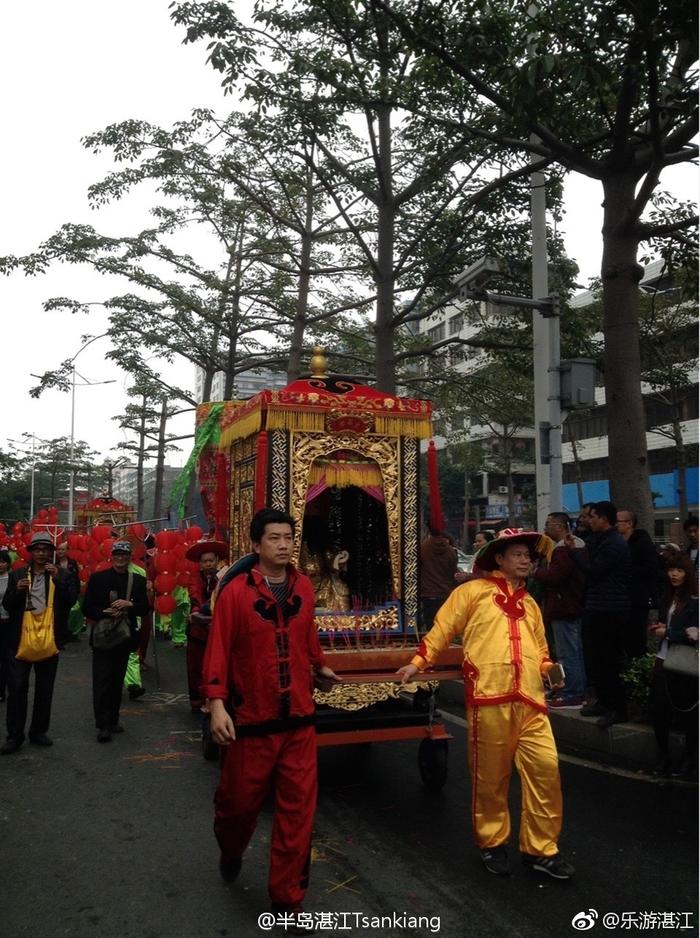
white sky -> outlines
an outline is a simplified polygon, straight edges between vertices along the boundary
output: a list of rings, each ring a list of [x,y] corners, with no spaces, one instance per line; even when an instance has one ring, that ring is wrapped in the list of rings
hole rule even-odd
[[[146,203],[133,198],[95,213],[87,205],[86,188],[114,168],[108,157],[96,157],[81,148],[80,137],[126,118],[139,118],[166,126],[187,116],[193,107],[208,107],[222,112],[236,104],[230,96],[224,98],[219,75],[205,64],[205,44],[182,46],[181,33],[168,19],[168,0],[123,0],[117,5],[100,0],[35,0],[31,3],[5,4],[0,52],[0,85],[4,90],[2,109],[3,144],[0,148],[0,255],[29,253],[65,222],[91,223],[103,233],[133,232],[145,219]],[[4,404],[0,426],[0,447],[27,432],[45,438],[70,434],[71,395],[55,391],[46,391],[38,401],[27,394],[36,381],[30,373],[40,374],[72,356],[81,345],[81,335],[104,332],[105,315],[97,310],[89,317],[42,311],[41,302],[54,295],[86,301],[104,299],[112,292],[104,279],[82,268],[60,266],[32,280],[19,273],[0,278],[0,309],[2,313],[2,376]],[[98,340],[80,356],[75,367],[90,381],[113,380],[117,383],[76,390],[75,435],[106,456],[123,433],[110,418],[124,409],[127,380],[115,365],[103,359],[108,343]],[[576,177],[567,182],[568,215],[562,226],[569,255],[578,260],[583,284],[599,271],[602,192],[598,183]],[[686,198],[696,195],[696,171],[687,168],[676,173],[672,190]],[[193,388],[192,368],[185,363],[167,369],[173,383]],[[171,433],[191,433],[192,418],[184,415],[169,424]],[[190,447],[186,440],[182,454],[169,456],[170,464],[183,464]]]

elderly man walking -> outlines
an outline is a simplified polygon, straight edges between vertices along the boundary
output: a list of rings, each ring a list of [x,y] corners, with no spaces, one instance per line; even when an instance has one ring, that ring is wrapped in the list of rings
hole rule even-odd
[[[562,802],[557,753],[544,699],[543,681],[555,666],[548,654],[542,618],[537,604],[525,590],[526,579],[535,556],[550,552],[552,541],[536,532],[507,529],[480,551],[473,567],[483,575],[456,588],[436,615],[434,625],[418,647],[417,656],[397,672],[405,683],[436,662],[455,637],[460,636],[463,644],[470,769],[472,777],[472,821],[483,864],[489,872],[506,877],[511,871],[506,847],[510,836],[508,790],[513,761],[522,779],[522,802],[519,844],[525,866],[563,881],[572,878],[575,869],[559,855],[558,844],[562,821]]]
[[[67,591],[67,583],[61,572],[52,561],[55,546],[46,532],[38,532],[33,535],[28,548],[31,555],[31,563],[11,573],[3,601],[3,605],[9,614],[7,667],[8,671],[7,740],[0,752],[4,756],[16,752],[24,742],[30,675],[33,667],[35,676],[34,699],[31,723],[29,729],[29,741],[37,745],[47,747],[53,744],[48,732],[50,721],[53,691],[59,656],[55,641],[55,610]],[[23,629],[28,620],[33,620],[54,633],[53,641],[47,647],[47,657],[37,660],[22,657],[21,644]]]
[[[138,618],[147,615],[149,608],[145,577],[129,572],[131,557],[131,544],[127,541],[115,541],[112,546],[112,567],[92,574],[88,580],[83,607],[85,617],[93,623],[90,634],[90,642],[93,653],[93,703],[98,742],[103,743],[109,742],[114,734],[124,731],[119,719],[123,685],[130,653],[138,647]],[[123,616],[127,619],[128,629],[122,641],[112,647],[100,647],[96,639],[96,623],[111,617],[115,619]]]

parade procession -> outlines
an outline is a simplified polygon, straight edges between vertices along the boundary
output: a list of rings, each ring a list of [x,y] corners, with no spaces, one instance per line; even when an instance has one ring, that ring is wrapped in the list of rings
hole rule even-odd
[[[578,932],[698,935],[699,542],[698,410],[697,5],[687,3],[504,4],[501,0],[231,0],[123,2],[118,9],[76,0],[7,9],[7,145],[0,154],[4,215],[0,250],[5,392],[0,448],[0,938],[208,938],[273,934],[552,938]]]

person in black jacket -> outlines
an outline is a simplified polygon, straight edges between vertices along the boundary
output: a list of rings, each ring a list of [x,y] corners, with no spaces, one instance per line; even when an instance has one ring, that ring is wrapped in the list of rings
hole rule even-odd
[[[615,506],[609,500],[594,503],[590,513],[590,524],[594,539],[588,544],[588,557],[581,551],[575,550],[574,537],[570,534],[563,540],[576,564],[587,576],[583,626],[584,655],[588,677],[596,692],[597,702],[586,705],[580,712],[582,716],[598,716],[597,725],[604,728],[627,720],[625,691],[621,676],[624,660],[622,637],[631,605],[630,590],[630,556],[627,544],[615,527],[617,514]]]
[[[631,574],[631,604],[623,635],[623,648],[628,658],[642,657],[647,651],[647,632],[650,607],[658,609],[658,599],[656,594],[658,562],[656,550],[651,538],[647,531],[637,527],[637,518],[635,513],[627,509],[618,509],[616,517],[617,529],[627,543],[630,552]]]
[[[123,643],[107,650],[93,647],[93,703],[98,742],[102,743],[110,741],[114,733],[122,733],[123,727],[119,722],[122,689],[130,652],[137,648],[139,639],[137,617],[144,617],[149,609],[145,576],[132,575],[131,597],[126,600],[129,577],[128,569],[131,558],[131,544],[127,541],[115,541],[112,547],[112,565],[110,569],[92,574],[89,578],[83,604],[85,618],[94,622],[107,616],[115,616],[127,611],[131,638]],[[93,645],[92,628],[89,643]]]
[[[35,612],[40,613],[46,609],[52,595],[54,613],[68,586],[62,573],[51,561],[55,546],[46,532],[35,532],[28,547],[32,560],[28,566],[12,571],[2,603],[9,614],[6,638],[8,681],[8,696],[6,720],[7,739],[0,753],[6,755],[16,752],[24,742],[30,675],[33,667],[35,676],[34,700],[29,733],[30,742],[47,747],[54,744],[47,734],[50,722],[53,690],[59,657],[57,653],[43,660],[32,662],[16,658],[21,639],[23,615],[30,601]]]
[[[64,573],[66,580],[66,589],[57,606],[55,612],[56,619],[55,628],[57,646],[61,649],[69,642],[79,642],[79,638],[71,633],[68,626],[70,612],[80,593],[79,567],[75,561],[68,557],[68,542],[61,542],[56,546],[55,559],[56,566]]]
[[[698,620],[697,575],[691,558],[679,553],[667,562],[667,589],[660,612],[660,621],[652,632],[661,642],[655,662],[650,693],[650,709],[658,750],[659,761],[653,773],[666,777],[671,774],[697,781],[698,775],[698,679],[664,670],[664,660],[670,646],[678,643],[698,647]],[[676,717],[685,732],[685,752],[680,765],[673,766],[669,756],[669,732]]]

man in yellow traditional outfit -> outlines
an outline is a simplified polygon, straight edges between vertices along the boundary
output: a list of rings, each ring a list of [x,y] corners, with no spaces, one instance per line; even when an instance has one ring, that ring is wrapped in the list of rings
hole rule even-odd
[[[482,575],[456,588],[436,615],[434,625],[419,645],[417,656],[398,672],[404,683],[434,663],[455,637],[462,636],[468,727],[468,752],[472,783],[472,816],[475,838],[487,871],[506,876],[511,872],[506,847],[510,834],[508,791],[513,760],[522,780],[522,801],[519,844],[525,865],[560,880],[570,879],[575,870],[557,852],[562,820],[562,802],[557,753],[544,699],[543,680],[554,666],[549,657],[540,610],[524,586],[534,556],[548,553],[551,541],[537,533],[508,528],[482,548],[475,561],[474,572]]]

